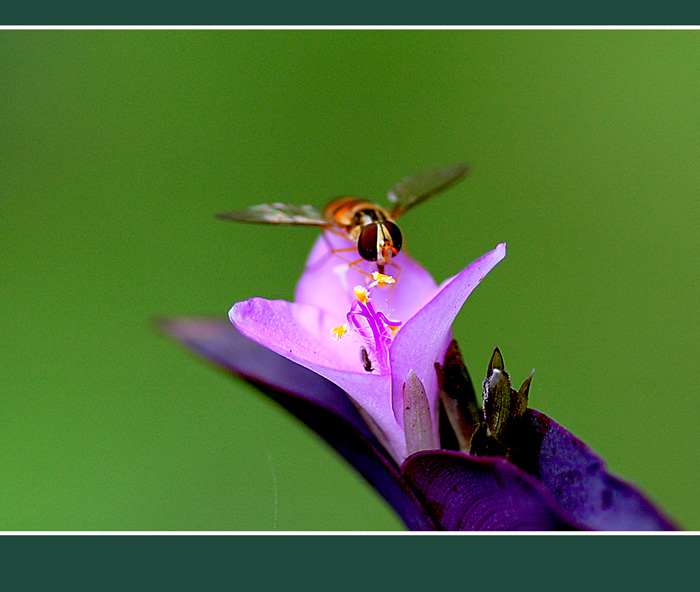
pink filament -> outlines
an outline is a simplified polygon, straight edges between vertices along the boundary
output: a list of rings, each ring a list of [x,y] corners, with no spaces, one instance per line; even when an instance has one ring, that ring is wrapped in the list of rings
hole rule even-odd
[[[354,327],[364,340],[369,352],[375,355],[378,368],[382,374],[390,373],[389,362],[389,350],[393,337],[393,331],[389,328],[401,326],[402,322],[389,320],[383,313],[375,310],[370,300],[365,303],[355,299],[347,316],[348,325]],[[366,325],[361,324],[360,318],[365,319]]]

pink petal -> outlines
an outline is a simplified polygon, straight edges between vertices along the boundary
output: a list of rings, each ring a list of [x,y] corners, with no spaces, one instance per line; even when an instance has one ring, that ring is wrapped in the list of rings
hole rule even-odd
[[[356,285],[367,285],[369,275],[378,268],[371,262],[363,261],[349,269],[348,264],[358,260],[359,256],[352,241],[345,237],[326,231],[325,238],[322,234],[315,244],[307,261],[306,268],[296,287],[295,302],[308,304],[335,314],[340,318],[344,317],[354,300],[353,289]],[[397,284],[390,286],[372,289],[372,300],[376,309],[383,311],[390,319],[407,320],[432,296],[438,286],[427,271],[408,255],[402,252],[392,260],[397,266],[389,264],[384,271],[398,278]],[[336,249],[352,249],[335,254],[330,253],[329,242]],[[365,273],[358,272],[355,267],[361,268]]]
[[[433,421],[437,426],[437,380],[434,363],[443,359],[451,338],[451,325],[469,295],[485,276],[506,255],[506,246],[503,242],[493,250],[475,261],[457,275],[445,281],[431,300],[416,313],[399,331],[394,340],[390,353],[392,373],[392,403],[396,420],[403,425],[403,411],[402,390],[411,370],[413,370],[425,387],[429,403],[433,413]]]
[[[234,325],[246,336],[280,354],[299,363],[303,360],[312,361],[321,366],[326,366],[350,372],[360,370],[359,357],[355,348],[349,352],[350,343],[347,339],[333,341],[331,337],[331,328],[344,322],[344,316],[337,318],[326,312],[310,306],[279,300],[272,301],[261,298],[253,298],[246,301],[235,304],[229,312],[229,317]]]
[[[278,300],[272,301],[259,298],[254,298],[235,304],[229,312],[230,321],[243,335],[285,357],[324,376],[346,391],[353,400],[370,415],[384,433],[393,454],[399,462],[405,457],[405,440],[403,431],[394,418],[390,396],[391,376],[365,372],[362,368],[359,355],[359,346],[351,334],[341,340],[332,340],[329,329],[337,323],[334,315],[311,306]]]

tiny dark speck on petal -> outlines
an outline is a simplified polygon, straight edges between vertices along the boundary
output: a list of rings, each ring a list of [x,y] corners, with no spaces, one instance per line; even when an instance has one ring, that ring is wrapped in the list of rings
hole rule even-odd
[[[560,477],[563,482],[568,483],[574,483],[579,477],[579,473],[575,470],[568,470],[560,473]]]
[[[612,491],[608,488],[607,488],[603,491],[602,496],[602,510],[606,510],[611,507],[612,503]]]

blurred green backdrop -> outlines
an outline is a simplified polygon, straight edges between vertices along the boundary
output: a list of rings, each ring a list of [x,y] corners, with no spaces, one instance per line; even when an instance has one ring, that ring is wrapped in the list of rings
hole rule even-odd
[[[698,287],[700,275],[700,33],[696,31],[0,31],[0,216],[2,375],[0,382],[0,529],[51,530],[378,530],[403,528],[386,504],[315,435],[251,388],[210,368],[152,330],[154,315],[220,314],[247,297],[290,298],[315,230],[235,225],[215,220],[212,213],[270,200],[323,204],[330,196],[351,193],[382,200],[387,188],[406,175],[466,158],[474,169],[467,182],[405,216],[402,223],[409,251],[441,281],[502,241],[508,242],[508,256],[472,295],[454,327],[475,381],[482,380],[493,345],[499,345],[517,384],[536,368],[530,403],[572,430],[606,458],[612,470],[639,485],[686,528],[700,530],[700,413],[694,369],[700,358]]]

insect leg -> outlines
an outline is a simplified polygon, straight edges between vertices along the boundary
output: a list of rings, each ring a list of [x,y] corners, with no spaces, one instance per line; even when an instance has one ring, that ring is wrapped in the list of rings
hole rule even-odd
[[[347,264],[349,268],[360,273],[368,279],[371,279],[371,274],[361,269],[358,264],[364,262],[363,258],[353,261],[340,254],[352,252],[357,254],[357,246],[342,248],[334,248],[325,232],[330,232],[337,235],[344,236],[348,236],[345,234],[341,234],[341,232],[333,228],[329,228],[324,230],[324,238],[329,248],[329,254],[336,256]]]
[[[394,275],[394,279],[397,283],[398,281],[402,271],[401,266],[400,266],[392,261],[390,261],[386,264],[394,267],[397,271],[398,272]]]
[[[328,248],[328,252],[318,258],[318,260],[306,265],[305,271],[310,272],[316,271],[319,268],[328,260],[328,258],[342,251],[352,251],[356,250],[355,247],[351,247],[342,249],[334,249],[327,234],[329,232],[341,236],[347,236],[334,229],[330,228],[324,228],[322,231],[322,236]],[[341,259],[346,260],[345,259],[339,256]]]

